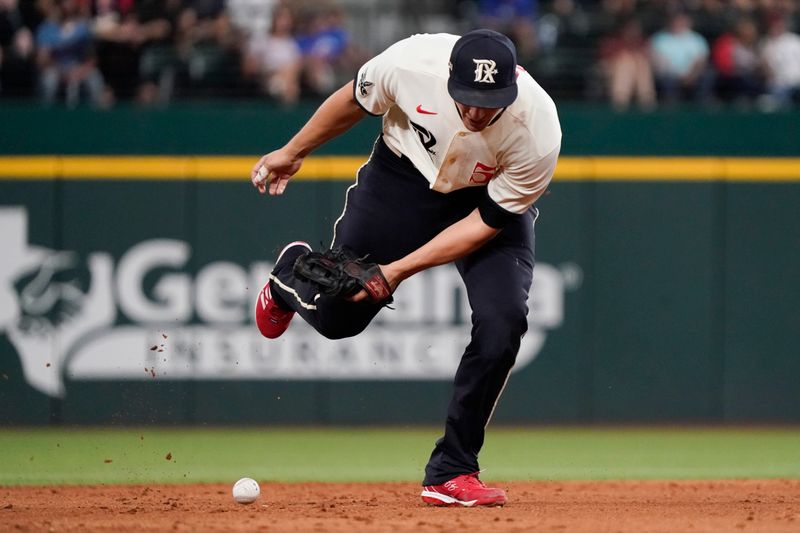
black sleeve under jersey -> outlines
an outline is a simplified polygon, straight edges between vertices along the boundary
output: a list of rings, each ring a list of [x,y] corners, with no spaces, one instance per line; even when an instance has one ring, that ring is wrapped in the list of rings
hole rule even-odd
[[[493,228],[498,229],[503,229],[510,221],[522,215],[514,213],[508,211],[496,203],[488,194],[488,188],[485,189],[478,206],[479,212],[484,223]]]

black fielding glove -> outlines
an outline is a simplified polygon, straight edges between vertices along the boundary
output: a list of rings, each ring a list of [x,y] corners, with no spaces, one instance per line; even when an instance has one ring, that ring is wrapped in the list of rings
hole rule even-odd
[[[363,289],[367,292],[371,301],[375,303],[389,304],[392,300],[391,289],[379,266],[375,263],[364,262],[364,258],[360,258],[351,250],[345,247],[339,247],[323,252],[309,252],[298,257],[293,268],[295,275],[299,278],[317,284],[323,294],[344,298],[351,296]]]

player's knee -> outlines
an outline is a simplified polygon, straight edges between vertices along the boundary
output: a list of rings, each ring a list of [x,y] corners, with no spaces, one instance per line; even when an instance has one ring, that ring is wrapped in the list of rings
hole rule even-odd
[[[366,325],[354,324],[329,324],[321,323],[316,329],[323,336],[330,340],[338,340],[353,337],[358,335],[365,329]]]
[[[481,329],[493,335],[503,342],[508,338],[521,337],[527,330],[528,325],[527,318],[527,308],[523,306],[514,307],[510,306],[506,306],[502,308],[488,308],[473,313],[473,319],[476,325]]]
[[[527,301],[523,300],[503,301],[491,301],[474,307],[472,311],[473,320],[492,322],[503,322],[512,327],[525,327],[527,323],[527,316],[528,312]]]

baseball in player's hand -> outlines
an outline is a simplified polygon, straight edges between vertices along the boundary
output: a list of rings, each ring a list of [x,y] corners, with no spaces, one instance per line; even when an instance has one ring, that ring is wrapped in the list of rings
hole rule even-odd
[[[299,169],[304,158],[289,154],[285,148],[263,155],[253,168],[251,172],[251,182],[255,188],[257,188],[260,194],[265,194],[268,190],[270,195],[280,195],[284,192],[289,180]]]

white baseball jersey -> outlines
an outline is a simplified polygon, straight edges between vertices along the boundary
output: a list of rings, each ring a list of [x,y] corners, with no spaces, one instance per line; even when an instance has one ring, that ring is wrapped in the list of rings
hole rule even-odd
[[[518,66],[518,98],[489,126],[479,133],[467,130],[447,89],[450,53],[459,36],[447,34],[419,34],[398,42],[362,66],[355,79],[355,99],[370,114],[383,116],[383,135],[385,143],[398,155],[404,154],[429,181],[432,189],[444,193],[470,186],[487,186],[490,198],[509,213],[523,213],[545,191],[552,177],[560,149],[561,131],[555,106],[552,100],[527,72]]]

